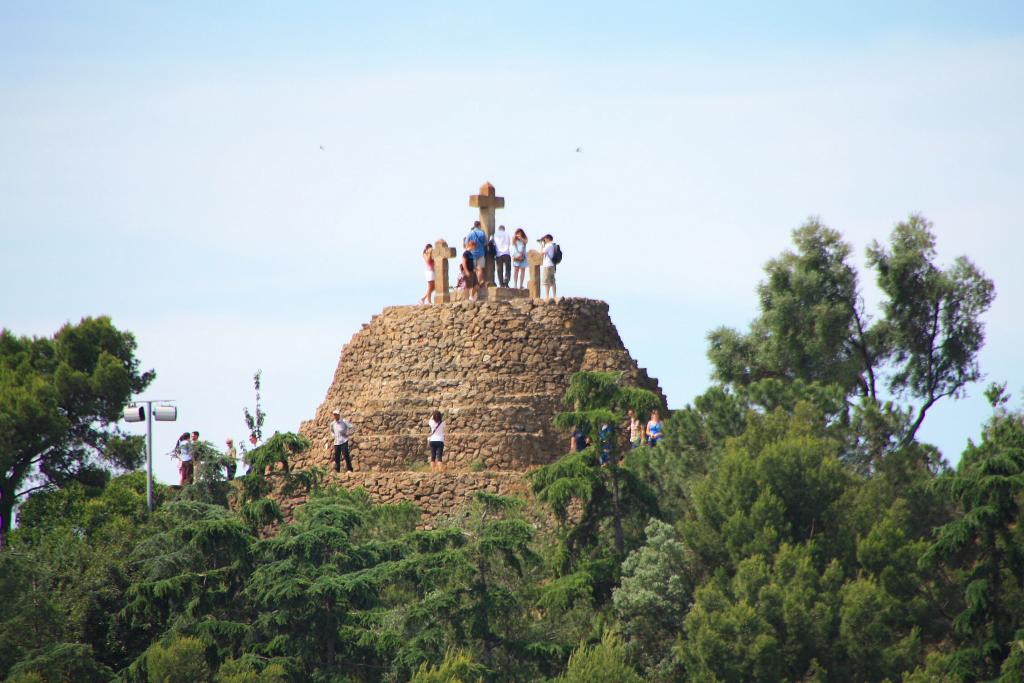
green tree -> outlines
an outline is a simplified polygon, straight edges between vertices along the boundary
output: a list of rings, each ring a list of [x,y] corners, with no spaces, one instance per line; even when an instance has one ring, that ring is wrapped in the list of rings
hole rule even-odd
[[[1001,390],[989,397],[998,410],[985,429],[980,444],[969,444],[955,472],[945,474],[934,483],[938,491],[959,503],[962,513],[937,531],[935,540],[922,559],[923,566],[936,566],[941,562],[951,568],[963,594],[963,609],[952,622],[959,644],[950,662],[949,675],[963,681],[997,677],[1016,643],[1024,639],[1024,517],[1021,510],[1024,497],[1024,415],[1000,410]],[[1014,650],[1017,662],[1022,656]]]
[[[621,583],[613,595],[613,606],[626,646],[634,661],[638,661],[644,671],[657,680],[678,680],[682,673],[678,669],[671,649],[692,601],[693,591],[695,587],[693,561],[690,553],[673,527],[667,523],[652,519],[646,529],[647,543],[630,554],[623,563]]]
[[[856,271],[848,262],[851,249],[838,232],[825,227],[816,219],[811,219],[792,233],[796,251],[787,251],[764,266],[767,277],[758,287],[761,312],[746,335],[723,327],[709,333],[709,356],[715,369],[716,378],[728,384],[741,385],[768,378],[839,384],[849,393],[859,389],[866,395],[874,396],[875,343],[867,329],[867,321],[860,301]]]
[[[10,677],[16,680],[20,678],[31,680],[31,675],[35,674],[48,683],[71,681],[86,683],[107,683],[114,679],[114,673],[109,668],[95,661],[89,647],[83,644],[71,643],[59,643],[42,649],[31,657],[15,664],[10,671]]]
[[[420,543],[415,553],[409,554],[391,570],[396,578],[411,582],[413,598],[410,604],[398,609],[403,621],[402,644],[396,655],[397,662],[410,669],[424,658],[436,660],[450,647],[463,647],[498,680],[514,680],[528,677],[528,667],[543,665],[551,654],[528,624],[528,614],[532,606],[527,593],[526,579],[532,569],[539,566],[539,559],[529,547],[535,533],[533,527],[521,517],[522,501],[485,492],[477,492],[468,510],[443,531],[446,544],[424,546]]]
[[[304,681],[327,681],[360,678],[367,669],[375,670],[384,666],[376,633],[364,616],[367,611],[379,607],[380,584],[370,570],[382,562],[401,556],[401,545],[364,537],[364,529],[373,512],[366,496],[336,488],[330,488],[313,494],[305,505],[296,509],[294,521],[281,527],[278,534],[260,541],[254,551],[258,562],[245,587],[243,596],[255,611],[250,652],[263,657],[275,659]]]
[[[125,603],[125,593],[134,576],[128,556],[146,528],[146,484],[143,472],[133,472],[113,479],[103,489],[74,482],[62,488],[34,493],[19,509],[19,528],[12,532],[7,550],[0,554],[0,565],[11,564],[10,582],[0,580],[0,639],[0,649],[7,653],[7,664],[12,664],[36,651],[66,641],[88,645],[96,661],[116,671],[129,663],[149,643],[119,615]],[[167,487],[157,486],[154,498],[159,502],[165,497]],[[0,679],[5,671],[0,663]]]
[[[187,636],[176,636],[166,643],[156,643],[147,650],[145,658],[148,683],[202,683],[210,680],[210,669],[206,659],[206,648],[199,639]]]
[[[473,683],[478,680],[482,683],[486,668],[472,660],[465,652],[457,650],[451,650],[446,653],[443,661],[437,665],[423,663],[411,679],[409,683]]]
[[[629,466],[621,466],[618,450],[619,439],[608,440],[607,467],[598,467],[598,451],[601,447],[600,427],[604,425],[616,426],[623,423],[627,408],[641,416],[660,406],[659,398],[650,391],[623,385],[619,373],[579,372],[572,376],[563,400],[572,410],[558,414],[553,422],[562,430],[581,425],[591,436],[595,444],[582,452],[572,453],[538,469],[531,475],[532,487],[538,498],[549,506],[565,527],[564,552],[560,562],[562,574],[570,574],[587,549],[594,547],[605,522],[611,524],[613,549],[619,560],[606,558],[590,566],[598,572],[591,575],[596,584],[603,584],[602,593],[609,594],[615,569],[627,550],[626,525],[631,523],[630,539],[639,539],[643,526],[656,508],[654,494]],[[569,524],[569,508],[575,501],[582,505],[582,511],[574,523]],[[574,579],[563,585],[579,584]]]
[[[238,515],[219,506],[192,501],[174,501],[156,511],[145,536],[135,545],[131,558],[138,574],[127,590],[122,615],[137,632],[144,633],[151,640],[161,638],[166,634],[195,636],[223,659],[235,652],[250,632],[250,614],[244,601],[238,599],[254,565],[253,548],[256,538]],[[140,656],[131,666],[129,673],[137,678],[145,658]]]
[[[868,249],[868,261],[877,271],[879,287],[887,297],[882,306],[884,314],[877,333],[891,349],[893,367],[889,385],[894,392],[911,396],[919,401],[915,416],[903,438],[904,444],[913,439],[930,408],[943,397],[962,397],[965,386],[981,377],[977,356],[984,342],[984,326],[980,319],[994,300],[994,284],[966,257],[958,257],[950,268],[943,270],[934,263],[936,252],[932,224],[920,215],[914,215],[893,230],[890,249],[885,249],[876,242]]]
[[[555,679],[555,683],[642,683],[643,680],[628,663],[625,648],[622,640],[610,632],[606,632],[599,643],[592,645],[582,643],[570,656],[566,670],[562,675]]]
[[[881,318],[874,322],[864,306],[855,271],[848,261],[851,249],[841,236],[813,219],[793,232],[796,251],[788,251],[766,264],[766,280],[759,285],[760,312],[747,333],[721,327],[709,333],[709,356],[717,380],[739,388],[766,379],[838,385],[849,396],[861,396],[867,416],[886,437],[873,441],[882,448],[912,443],[928,411],[943,397],[959,398],[967,385],[981,377],[976,359],[985,337],[981,318],[995,297],[992,283],[966,257],[960,257],[946,270],[935,264],[935,240],[929,221],[916,214],[894,228],[889,249],[873,242],[867,253],[868,263],[876,271],[878,284],[885,297],[881,305]],[[917,406],[901,410],[885,405],[881,392],[884,386],[897,397],[915,400]],[[876,458],[881,451],[876,448],[870,455]],[[891,445],[888,437],[897,436]]]
[[[151,371],[140,373],[134,336],[116,329],[108,317],[84,318],[76,325],[66,324],[51,338],[18,337],[5,329],[0,332],[0,546],[11,528],[13,510],[17,500],[37,490],[74,481],[95,481],[103,478],[103,464],[132,470],[142,459],[141,439],[126,436],[115,426],[127,401],[148,386],[156,375]]]

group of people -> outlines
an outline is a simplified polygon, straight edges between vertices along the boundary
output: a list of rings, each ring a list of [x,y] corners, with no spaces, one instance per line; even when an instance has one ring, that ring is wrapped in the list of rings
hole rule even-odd
[[[643,445],[654,448],[664,437],[664,429],[659,410],[655,409],[651,411],[650,418],[645,425],[631,408],[627,412],[630,449],[638,449]],[[600,464],[603,466],[608,464],[614,449],[614,425],[607,423],[602,423],[598,433]],[[592,444],[592,440],[578,424],[573,430],[570,440],[570,452],[580,452]]]
[[[456,289],[465,291],[468,301],[476,301],[488,285],[485,275],[486,259],[489,251],[493,259],[498,287],[524,289],[526,284],[528,238],[524,230],[519,227],[511,237],[503,225],[499,225],[493,236],[489,240],[479,221],[476,221],[464,240]],[[555,271],[561,259],[561,251],[550,233],[538,239],[543,255],[541,270],[541,284],[544,288],[544,298],[549,301],[557,295]],[[426,244],[422,253],[425,266],[424,272],[427,283],[427,291],[420,301],[421,305],[430,303],[436,288],[436,274],[432,245]]]
[[[170,456],[179,460],[180,485],[193,484],[195,480],[195,464],[202,456],[198,431],[181,433]],[[227,438],[223,461],[225,469],[225,476],[228,481],[233,480],[236,474],[238,454],[232,438]],[[250,451],[255,449],[259,445],[255,435],[250,435]]]
[[[342,459],[347,472],[353,471],[350,448],[350,437],[355,431],[354,425],[342,417],[339,410],[334,410],[331,426],[333,441],[333,459],[335,472],[340,472]],[[429,460],[432,471],[443,471],[444,467],[443,460],[445,437],[445,423],[441,411],[434,410],[427,421],[427,426],[430,431],[427,439],[430,452]]]
[[[646,425],[631,408],[627,412],[630,449],[637,449],[644,445],[651,447],[657,446],[665,436],[663,423],[658,409],[652,410]],[[355,432],[355,427],[341,416],[340,411],[334,409],[331,427],[334,445],[334,472],[340,472],[342,458],[347,471],[353,471],[348,438]],[[434,410],[427,419],[429,458],[431,471],[444,471],[444,450],[446,435],[446,424],[440,411]],[[598,435],[600,450],[600,462],[602,466],[608,464],[614,449],[614,425],[605,422],[600,428]],[[575,426],[570,439],[570,451],[582,451],[593,442],[581,426]]]

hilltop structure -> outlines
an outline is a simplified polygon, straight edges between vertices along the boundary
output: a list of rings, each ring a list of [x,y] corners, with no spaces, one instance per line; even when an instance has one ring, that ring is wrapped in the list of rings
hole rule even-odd
[[[564,409],[562,398],[573,373],[580,371],[621,371],[626,382],[650,390],[666,401],[656,381],[631,358],[609,316],[606,302],[571,297],[550,303],[528,298],[388,307],[360,329],[343,349],[325,398],[312,419],[301,424],[300,431],[313,446],[294,460],[295,468],[322,467],[347,487],[364,486],[378,502],[413,500],[422,506],[426,518],[450,510],[477,489],[504,494],[525,491],[524,472],[556,459],[568,450],[569,437],[552,426],[553,416]],[[426,422],[432,410],[441,410],[447,422],[446,472],[421,471],[428,458]],[[334,409],[356,426],[350,442],[355,472],[334,474],[331,423]],[[496,205],[493,187],[479,195],[487,199],[491,230]],[[282,501],[287,509],[302,501]]]

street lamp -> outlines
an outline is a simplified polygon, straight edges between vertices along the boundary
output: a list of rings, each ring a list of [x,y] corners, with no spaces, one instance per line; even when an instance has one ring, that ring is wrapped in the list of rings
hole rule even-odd
[[[177,407],[169,404],[174,400],[137,400],[123,409],[123,417],[126,422],[140,422],[146,419],[147,425],[147,504],[149,511],[153,511],[152,476],[153,449],[152,444],[152,421],[154,417],[158,421],[177,421]],[[152,406],[156,402],[162,403],[165,405]]]

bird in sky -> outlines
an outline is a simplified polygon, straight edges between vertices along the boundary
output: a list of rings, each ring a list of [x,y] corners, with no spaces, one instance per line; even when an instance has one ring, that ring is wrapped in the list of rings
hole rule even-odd
[[[325,147],[322,145],[320,147],[319,145],[319,149],[322,151],[325,151]]]
[[[581,147],[577,147],[575,150],[576,153],[580,153],[582,152],[582,148]]]

